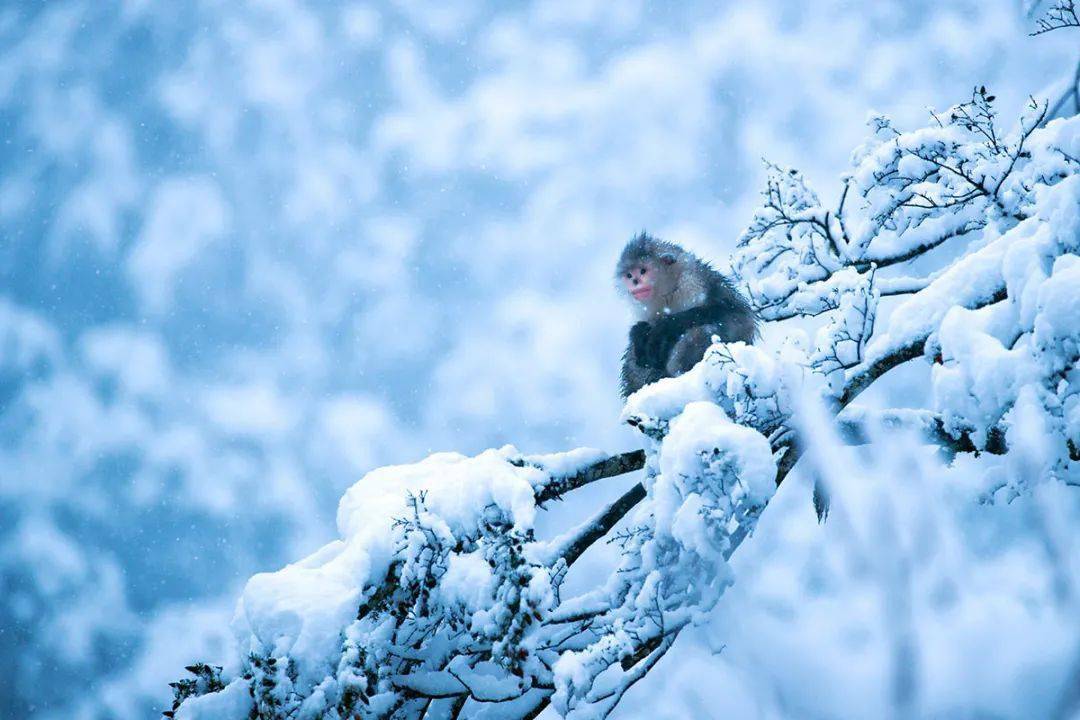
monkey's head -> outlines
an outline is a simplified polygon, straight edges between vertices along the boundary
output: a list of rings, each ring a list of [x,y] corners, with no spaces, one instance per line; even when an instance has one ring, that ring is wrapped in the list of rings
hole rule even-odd
[[[678,246],[654,238],[643,232],[627,243],[617,264],[616,279],[630,298],[648,308],[658,305],[676,289],[680,272],[678,265],[684,252]]]

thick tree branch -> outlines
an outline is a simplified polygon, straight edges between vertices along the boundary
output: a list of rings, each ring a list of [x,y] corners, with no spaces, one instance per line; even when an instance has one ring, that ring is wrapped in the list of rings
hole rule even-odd
[[[955,453],[973,453],[984,452],[997,455],[1004,454],[1008,450],[1005,438],[1005,430],[1000,427],[994,427],[988,432],[985,444],[981,448],[973,441],[971,431],[964,431],[954,436],[946,430],[944,420],[934,412],[900,411],[888,411],[852,418],[841,415],[838,419],[837,429],[842,441],[849,445],[864,445],[872,442],[868,429],[875,427],[891,431],[906,430],[917,432],[928,442]]]
[[[865,365],[852,374],[840,396],[837,401],[837,411],[845,407],[857,396],[888,371],[906,362],[922,355],[927,336],[922,336],[903,345],[899,346],[876,361]]]
[[[536,499],[538,504],[553,500],[559,499],[566,493],[601,479],[617,476],[641,469],[645,463],[645,452],[641,450],[635,450],[612,456],[596,462],[574,474],[563,477],[554,477],[537,492]]]
[[[910,360],[922,356],[929,333],[925,333],[915,338],[896,345],[893,349],[879,355],[876,359],[865,364],[855,370],[852,374],[837,401],[837,411],[845,407],[876,380],[890,370]],[[959,306],[974,309],[988,306],[1004,300],[1006,296],[1006,290],[1003,283],[990,295]]]
[[[568,566],[573,564],[591,545],[604,536],[636,505],[646,497],[646,491],[642,483],[637,483],[618,499],[609,505],[593,519],[589,521],[577,536],[563,547],[559,554]]]

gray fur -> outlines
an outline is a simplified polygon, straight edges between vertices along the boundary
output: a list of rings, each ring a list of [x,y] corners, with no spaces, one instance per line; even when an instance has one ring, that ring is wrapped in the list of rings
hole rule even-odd
[[[756,319],[750,306],[729,281],[704,261],[677,245],[641,233],[626,245],[617,264],[616,279],[620,280],[628,268],[644,262],[660,269],[666,276],[657,279],[660,290],[646,304],[632,300],[641,321],[647,322],[651,332],[666,322],[687,317],[679,314],[693,309],[696,321],[679,335],[663,363],[663,367],[648,367],[642,358],[637,358],[632,342],[628,344],[623,360],[622,375],[622,394],[624,398],[646,385],[662,378],[680,375],[700,361],[716,335],[723,341],[752,343],[757,335]]]

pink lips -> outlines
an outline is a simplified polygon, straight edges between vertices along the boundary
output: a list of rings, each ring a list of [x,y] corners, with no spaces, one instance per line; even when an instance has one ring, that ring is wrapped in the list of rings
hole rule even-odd
[[[636,300],[642,301],[648,299],[652,293],[652,286],[644,286],[632,290],[631,293]]]

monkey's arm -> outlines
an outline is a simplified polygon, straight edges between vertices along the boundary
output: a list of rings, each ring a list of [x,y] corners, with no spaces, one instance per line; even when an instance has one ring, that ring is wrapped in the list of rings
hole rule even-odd
[[[743,341],[749,344],[753,342],[756,331],[756,322],[751,312],[721,304],[706,304],[661,318],[652,329],[649,338],[649,355],[660,366],[665,365],[674,347],[681,337],[694,328],[706,326],[711,327],[709,335],[716,334],[725,342]]]
[[[629,341],[623,356],[623,360],[621,376],[621,392],[624,399],[645,385],[649,384],[665,376],[664,364],[665,358],[658,361],[650,354],[650,340],[652,327],[648,322],[642,321],[632,326],[629,335]]]
[[[640,321],[632,325],[629,336],[629,346],[627,349],[627,354],[637,365],[645,367],[653,367],[658,365],[652,361],[650,354],[650,341],[651,327],[649,323],[644,321]]]
[[[723,309],[715,305],[702,305],[658,319],[650,334],[649,339],[648,355],[657,365],[662,366],[666,365],[673,349],[677,342],[692,328],[707,324],[722,325],[717,316],[723,313]]]
[[[645,366],[636,360],[633,343],[631,342],[624,353],[621,376],[621,394],[624,399],[644,386],[667,376],[663,367],[655,367]]]
[[[678,339],[672,348],[665,367],[667,374],[671,376],[677,376],[689,370],[703,358],[707,350],[711,345],[713,335],[718,334],[718,329],[716,325],[706,324],[691,328]]]

